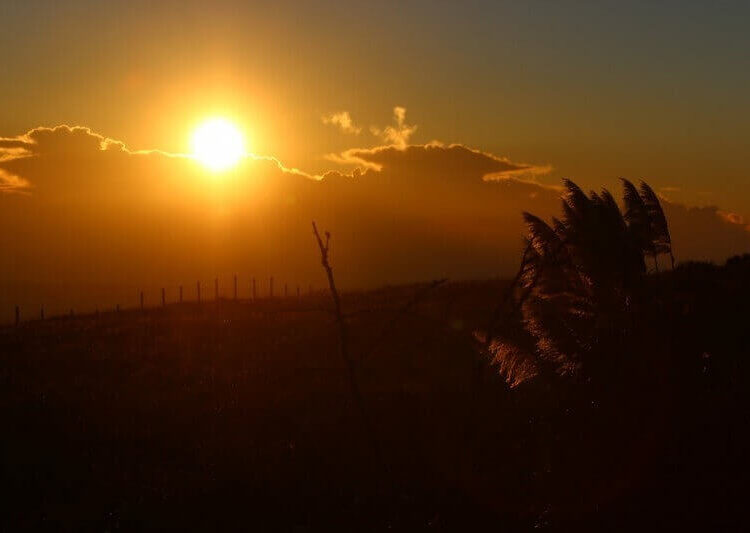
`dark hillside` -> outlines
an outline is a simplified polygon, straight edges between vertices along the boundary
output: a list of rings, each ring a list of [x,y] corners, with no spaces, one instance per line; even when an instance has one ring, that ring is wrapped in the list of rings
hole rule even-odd
[[[748,262],[739,259],[723,268],[693,263],[649,279],[656,287],[654,353],[637,356],[639,375],[625,374],[602,389],[541,376],[511,390],[479,352],[472,332],[483,328],[505,285],[499,282],[449,283],[425,292],[424,287],[400,287],[345,295],[354,357],[362,358],[359,379],[380,452],[375,452],[351,403],[346,371],[338,355],[328,295],[253,303],[225,301],[39,321],[0,330],[0,407],[4,424],[1,465],[7,493],[4,529],[253,529],[268,531],[475,530],[546,528],[651,528],[686,526],[736,530],[743,521],[741,469],[748,440],[746,396],[750,287]]]

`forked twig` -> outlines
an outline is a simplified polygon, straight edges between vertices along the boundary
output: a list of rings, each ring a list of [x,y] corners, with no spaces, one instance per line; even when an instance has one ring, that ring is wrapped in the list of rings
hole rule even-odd
[[[315,221],[312,222],[313,231],[321,253],[321,263],[326,273],[330,291],[334,304],[334,312],[339,331],[339,350],[342,358],[347,365],[352,396],[363,423],[364,428],[378,461],[382,462],[379,444],[374,432],[370,419],[366,410],[357,379],[355,362],[349,353],[348,340],[348,330],[341,306],[341,300],[336,286],[332,268],[330,264],[329,257],[330,233],[326,230],[324,243],[318,230]]]

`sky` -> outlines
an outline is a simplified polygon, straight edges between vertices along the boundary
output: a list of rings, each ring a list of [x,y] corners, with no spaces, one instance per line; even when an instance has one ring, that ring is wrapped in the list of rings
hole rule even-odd
[[[223,116],[238,124],[253,155],[274,160],[268,172],[316,180],[325,175],[369,176],[384,188],[374,195],[387,204],[398,187],[381,185],[396,176],[435,189],[435,181],[454,183],[498,172],[523,182],[519,190],[533,182],[544,195],[567,176],[586,188],[619,190],[618,178],[645,179],[668,201],[686,212],[714,213],[712,221],[743,229],[750,214],[750,31],[750,4],[743,2],[349,2],[33,1],[0,3],[0,46],[5,52],[0,69],[0,199],[4,224],[17,224],[40,206],[97,193],[133,197],[134,171],[166,184],[202,205],[228,192],[177,157],[190,151],[191,132],[208,117]],[[707,251],[694,246],[693,256],[715,258],[748,250],[733,232],[732,244]],[[244,194],[260,180],[243,166],[225,181]],[[10,254],[14,266],[0,264],[0,279],[12,280],[29,271],[19,251]],[[82,156],[87,137],[112,142],[107,157]],[[488,157],[478,167],[453,157],[452,144]],[[513,224],[501,249],[517,246],[523,228]],[[488,274],[489,267],[458,267],[464,276]],[[518,217],[525,206],[507,199],[508,217]],[[20,145],[39,137],[53,140],[28,151]],[[212,206],[212,217],[233,212],[226,202]],[[43,132],[64,125],[88,130],[55,130],[44,138]],[[41,269],[33,278],[54,278],[50,270]],[[128,203],[123,216],[132,217],[139,209]],[[496,169],[496,159],[518,168]],[[450,158],[449,171],[434,164]],[[48,151],[56,153],[56,165],[49,163]],[[492,264],[509,271],[510,262]],[[397,147],[395,155],[380,148]]]
[[[745,176],[750,158],[750,32],[745,31],[750,12],[748,2],[292,2],[88,1],[2,2],[0,45],[6,51],[0,87],[0,134],[17,135],[37,126],[83,125],[135,148],[184,152],[191,127],[204,116],[219,113],[236,117],[247,128],[254,151],[275,156],[291,166],[318,173],[328,169],[322,154],[339,151],[372,139],[348,139],[320,123],[319,115],[345,109],[366,128],[386,123],[395,104],[406,107],[419,128],[412,140],[459,142],[516,159],[553,164],[551,182],[564,175],[594,186],[622,175],[649,178],[656,186],[682,188],[680,199],[697,203],[718,203],[730,210],[750,213],[750,186]]]

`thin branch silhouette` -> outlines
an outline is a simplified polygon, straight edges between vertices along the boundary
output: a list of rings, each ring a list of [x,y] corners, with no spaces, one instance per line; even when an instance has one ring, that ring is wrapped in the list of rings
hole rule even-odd
[[[355,362],[349,353],[348,330],[345,318],[342,311],[341,300],[336,286],[332,268],[329,259],[330,233],[325,231],[325,243],[322,238],[314,221],[312,223],[313,232],[321,253],[321,263],[326,273],[330,291],[334,304],[334,313],[339,332],[339,348],[340,354],[347,366],[353,400],[361,418],[366,434],[378,461],[382,463],[382,457],[378,440],[373,429],[358,382]]]
[[[448,281],[448,278],[433,280],[431,283],[417,291],[412,298],[397,310],[391,320],[386,323],[377,336],[374,342],[362,358],[363,360],[370,356],[377,351],[388,338],[388,335],[393,329],[402,315],[408,312],[430,292]]]

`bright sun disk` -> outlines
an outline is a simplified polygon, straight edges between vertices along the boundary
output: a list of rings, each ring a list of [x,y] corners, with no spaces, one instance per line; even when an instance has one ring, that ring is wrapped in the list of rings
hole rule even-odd
[[[193,156],[212,171],[220,171],[228,169],[236,165],[245,154],[245,149],[243,135],[237,127],[226,119],[214,118],[203,123],[193,132],[192,143]]]

